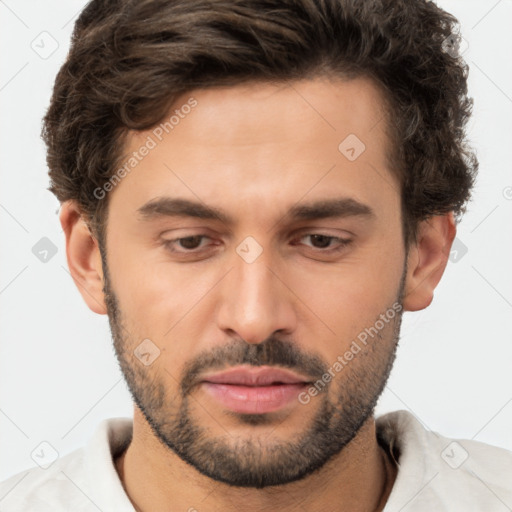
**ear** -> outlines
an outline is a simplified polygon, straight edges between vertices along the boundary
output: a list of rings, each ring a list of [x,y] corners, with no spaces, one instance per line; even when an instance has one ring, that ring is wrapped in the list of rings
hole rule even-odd
[[[443,215],[433,216],[419,224],[418,229],[417,241],[409,249],[407,261],[408,266],[407,271],[404,300],[403,304],[406,311],[416,311],[421,310],[429,306],[433,300],[434,290],[438,284],[443,274],[447,264],[451,248],[456,232],[455,222],[453,212]]]
[[[66,237],[66,250],[68,266],[72,277],[88,307],[94,312],[100,314],[107,314],[104,298],[103,287],[103,272],[101,258],[98,243],[92,234],[88,226],[82,217],[79,209],[75,201],[67,201],[62,206],[59,218]]]

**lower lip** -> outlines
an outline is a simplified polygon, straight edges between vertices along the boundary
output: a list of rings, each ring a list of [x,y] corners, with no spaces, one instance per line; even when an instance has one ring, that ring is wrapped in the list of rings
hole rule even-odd
[[[295,400],[297,400],[300,393],[307,385],[303,383],[291,384],[283,384],[253,387],[247,386],[223,384],[219,384],[208,382],[202,382],[204,390],[224,406],[234,412],[249,414],[258,414],[267,413],[279,410]]]

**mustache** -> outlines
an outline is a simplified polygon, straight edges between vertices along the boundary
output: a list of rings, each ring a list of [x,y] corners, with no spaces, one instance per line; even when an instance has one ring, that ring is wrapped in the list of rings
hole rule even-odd
[[[294,370],[316,381],[327,371],[328,365],[320,358],[313,354],[299,350],[296,344],[271,337],[258,344],[249,344],[242,340],[235,340],[224,346],[216,347],[209,351],[201,354],[184,365],[180,387],[182,396],[189,394],[195,386],[201,382],[201,375],[207,371],[228,369],[230,367],[245,364],[256,366],[261,366],[265,365],[282,367]]]

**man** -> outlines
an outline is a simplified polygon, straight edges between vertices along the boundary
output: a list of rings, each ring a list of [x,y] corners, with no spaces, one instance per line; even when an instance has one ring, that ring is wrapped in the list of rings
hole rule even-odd
[[[71,50],[56,80],[52,101],[43,125],[53,191],[59,199],[70,271],[86,304],[97,314],[108,314],[117,357],[135,403],[133,420],[111,419],[101,423],[88,446],[59,459],[47,470],[33,470],[21,483],[16,475],[2,484],[2,510],[281,511],[506,510],[512,508],[512,453],[476,441],[452,440],[424,429],[411,414],[401,410],[374,419],[373,411],[387,381],[395,356],[403,312],[426,309],[443,274],[456,230],[455,219],[465,210],[478,165],[465,140],[464,126],[472,108],[466,87],[467,69],[453,49],[455,19],[431,2],[419,0],[238,2],[234,1],[91,1],[77,20]]]

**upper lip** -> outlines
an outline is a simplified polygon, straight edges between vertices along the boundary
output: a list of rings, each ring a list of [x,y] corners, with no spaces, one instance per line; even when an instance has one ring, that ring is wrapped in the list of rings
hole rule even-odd
[[[290,370],[267,366],[259,367],[243,367],[239,366],[217,373],[205,376],[202,380],[205,382],[220,384],[243,385],[248,386],[263,386],[282,383],[285,384],[304,384],[309,383],[309,380],[297,374]]]

